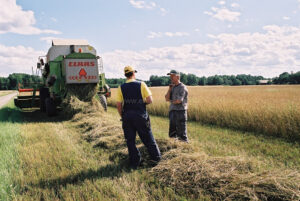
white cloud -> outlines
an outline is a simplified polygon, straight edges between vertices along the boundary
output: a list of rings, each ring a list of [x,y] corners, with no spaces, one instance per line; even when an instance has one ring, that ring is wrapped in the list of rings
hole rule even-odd
[[[235,3],[232,3],[231,6],[233,8],[239,8],[240,7],[239,4]]]
[[[45,52],[41,51],[34,50],[32,47],[16,46],[9,46],[1,45],[0,43],[0,67],[2,76],[7,76],[12,73],[26,73],[31,74],[32,72],[32,66],[35,70],[36,68],[36,64],[39,56],[45,55]]]
[[[162,16],[164,16],[169,12],[164,8],[160,7],[159,9],[160,9]]]
[[[148,36],[146,37],[151,39],[155,38],[168,37],[178,37],[189,36],[189,33],[185,32],[163,32],[165,33],[161,32],[150,32]]]
[[[290,20],[290,18],[291,17],[285,16],[281,19],[286,20]]]
[[[162,16],[164,16],[169,12],[166,9],[158,5],[154,2],[150,1],[151,2],[141,1],[133,0],[129,0],[129,2],[134,8],[141,9],[145,9],[152,10],[156,9],[156,8],[160,10]]]
[[[277,76],[283,72],[288,72],[292,71],[296,72],[300,70],[300,27],[269,25],[263,27],[263,32],[233,34],[225,33],[217,35],[207,34],[211,42],[204,43],[188,44],[172,47],[151,48],[141,51],[119,50],[104,53],[100,55],[104,61],[104,66],[107,77],[123,77],[123,69],[125,65],[131,65],[137,68],[138,72],[138,78],[143,79],[149,79],[149,75],[164,75],[172,68],[187,73],[192,73],[200,76],[204,75],[206,76],[218,74],[243,74],[262,75],[266,77],[272,77]],[[19,46],[13,47],[0,44],[0,67],[2,75],[6,75],[16,72],[20,72],[31,73],[31,66],[35,67],[38,56],[45,55],[45,52],[39,51],[29,47]],[[43,41],[49,38],[42,38]]]
[[[218,4],[223,5],[227,4],[226,3],[226,2],[222,0],[223,1],[219,1]]]
[[[226,8],[219,8],[213,7],[211,8],[212,12],[206,11],[203,13],[209,15],[216,19],[223,21],[228,21],[232,22],[239,21],[239,18],[241,14],[240,12],[231,11]]]
[[[138,69],[138,78],[145,79],[149,79],[149,75],[164,75],[172,68],[187,73],[193,73],[199,76],[205,75],[206,76],[218,74],[243,74],[262,75],[266,77],[272,77],[277,76],[283,72],[299,71],[300,67],[300,27],[281,27],[273,25],[263,27],[264,33],[257,33],[223,34],[215,35],[208,35],[213,41],[209,43],[187,44],[175,47],[150,48],[139,52],[135,51],[116,50],[112,52],[103,53],[105,72],[108,77],[123,77],[122,69],[126,65],[132,65]]]
[[[129,3],[134,7],[140,9],[153,9],[157,6],[155,2],[151,2],[147,3],[148,2],[142,1],[130,0]]]
[[[53,17],[49,18],[54,22],[57,22],[57,19]]]
[[[214,39],[218,38],[216,36],[211,34],[207,34],[207,37]]]
[[[213,13],[208,11],[204,11],[204,14],[208,15],[213,16]]]
[[[146,37],[151,39],[156,38],[160,38],[164,35],[163,34],[162,32],[150,32],[148,36]]]
[[[60,34],[60,32],[59,31],[51,30],[48,29],[42,30],[34,26],[36,22],[33,11],[24,11],[21,6],[20,6],[16,4],[16,0],[0,0],[1,9],[0,16],[0,34],[11,32],[14,33],[29,35],[34,34],[40,34],[44,33],[53,34]]]
[[[165,32],[165,35],[169,37],[176,37],[189,36],[189,33],[185,32],[173,32],[175,33],[169,32]]]

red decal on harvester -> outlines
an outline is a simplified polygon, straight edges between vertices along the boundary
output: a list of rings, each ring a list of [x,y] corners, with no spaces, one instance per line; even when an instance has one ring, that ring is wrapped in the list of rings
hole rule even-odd
[[[88,62],[69,62],[68,65],[70,67],[82,67],[80,66],[89,67],[95,67],[95,62],[90,62],[86,61]]]
[[[87,79],[86,75],[88,74],[86,72],[82,67],[79,73],[80,79],[82,78],[80,77],[85,77],[83,78]]]

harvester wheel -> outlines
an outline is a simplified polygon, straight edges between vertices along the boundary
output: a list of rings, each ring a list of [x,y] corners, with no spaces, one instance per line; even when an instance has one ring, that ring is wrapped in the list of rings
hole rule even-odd
[[[46,103],[45,105],[46,97],[47,99],[50,95],[49,94],[49,89],[47,88],[42,87],[41,89],[40,87],[40,111],[42,112],[46,112]]]
[[[103,107],[106,112],[107,110],[107,101],[105,96],[103,95],[99,95],[99,99],[101,104]]]
[[[45,101],[46,109],[46,114],[49,116],[54,116],[56,113],[56,107],[54,102],[49,96],[48,99],[47,97]]]

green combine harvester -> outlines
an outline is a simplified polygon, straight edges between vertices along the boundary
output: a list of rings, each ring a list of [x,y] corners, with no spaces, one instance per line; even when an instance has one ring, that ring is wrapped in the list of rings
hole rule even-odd
[[[14,101],[16,106],[20,108],[32,108],[39,107],[42,112],[46,112],[48,116],[52,116],[56,114],[56,110],[61,104],[63,100],[67,97],[68,93],[77,94],[79,95],[77,97],[83,101],[87,101],[96,95],[97,95],[101,104],[106,111],[107,107],[107,103],[106,99],[111,95],[110,89],[105,82],[105,77],[103,69],[102,59],[97,54],[95,49],[85,40],[52,40],[52,46],[48,51],[47,55],[39,57],[39,61],[37,64],[37,69],[42,71],[42,83],[36,83],[33,88],[23,88],[19,84],[19,94]]]

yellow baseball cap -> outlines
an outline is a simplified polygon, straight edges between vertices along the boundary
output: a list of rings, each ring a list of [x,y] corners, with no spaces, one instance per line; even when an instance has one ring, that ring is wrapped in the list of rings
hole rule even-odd
[[[126,66],[124,69],[124,73],[126,74],[130,72],[137,72],[134,68],[130,66]]]

